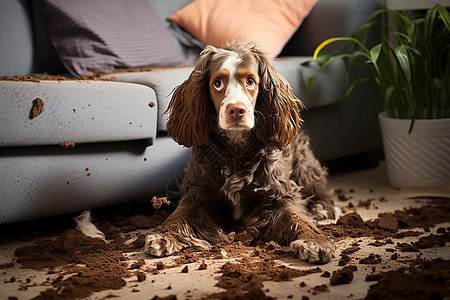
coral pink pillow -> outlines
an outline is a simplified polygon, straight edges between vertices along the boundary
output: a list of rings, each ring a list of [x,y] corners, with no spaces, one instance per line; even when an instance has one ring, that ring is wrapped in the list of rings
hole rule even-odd
[[[251,41],[255,42],[268,52],[275,56],[279,54],[286,43],[291,37],[314,6],[318,0],[221,0],[197,0],[190,3],[170,16],[169,20],[177,24],[204,44],[219,47],[224,46],[227,42],[240,41],[246,42]]]

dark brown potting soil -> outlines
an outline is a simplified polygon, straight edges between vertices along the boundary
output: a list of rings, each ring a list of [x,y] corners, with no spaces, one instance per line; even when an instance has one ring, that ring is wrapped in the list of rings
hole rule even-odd
[[[141,209],[129,214],[111,213],[104,220],[96,222],[99,229],[104,232],[108,242],[87,237],[73,229],[67,229],[57,233],[55,238],[38,241],[15,250],[16,262],[23,267],[38,270],[48,270],[48,274],[58,274],[56,278],[50,280],[51,286],[34,299],[72,299],[86,297],[97,291],[120,289],[127,284],[124,279],[135,276],[139,282],[149,280],[145,274],[159,274],[162,270],[175,267],[183,267],[181,272],[189,276],[189,264],[194,262],[201,263],[200,268],[207,269],[209,264],[204,261],[211,259],[237,258],[235,262],[224,262],[219,272],[217,286],[226,289],[223,293],[214,294],[205,298],[228,299],[272,299],[265,294],[262,281],[288,281],[296,277],[325,272],[320,268],[315,266],[302,270],[292,268],[276,263],[279,259],[295,257],[292,253],[285,250],[275,242],[266,242],[259,240],[259,231],[250,227],[241,232],[230,234],[225,241],[214,245],[207,250],[194,247],[183,250],[171,265],[159,263],[154,267],[147,266],[142,259],[131,263],[123,253],[140,251],[144,244],[145,235],[133,233],[138,229],[148,229],[157,230],[170,212],[164,209],[156,211],[149,207],[147,212]],[[324,225],[319,228],[339,239],[347,237],[373,237],[381,244],[394,244],[390,239],[399,234],[397,229],[428,228],[450,220],[449,203],[438,201],[417,209],[407,209],[387,214],[381,214],[376,220],[364,221],[355,213],[341,217],[336,224]],[[423,299],[449,297],[450,262],[445,260],[426,261],[418,259],[411,261],[411,268],[377,274],[368,279],[379,281],[371,287],[367,295],[367,299],[380,299],[379,295],[388,295],[387,299],[411,299],[411,295],[424,295]],[[401,251],[406,247],[413,247],[419,250],[429,247],[440,247],[449,241],[449,232],[444,229],[435,234],[431,233],[406,246],[399,244],[391,246]],[[330,285],[343,284],[351,284],[356,266],[346,266],[330,276]],[[361,246],[356,244],[341,251],[341,259],[360,250]],[[379,257],[372,255],[362,259],[359,263],[374,265],[379,264]],[[15,265],[13,263],[0,266],[5,270]],[[325,287],[313,292],[326,292]],[[125,243],[134,236],[134,241]]]

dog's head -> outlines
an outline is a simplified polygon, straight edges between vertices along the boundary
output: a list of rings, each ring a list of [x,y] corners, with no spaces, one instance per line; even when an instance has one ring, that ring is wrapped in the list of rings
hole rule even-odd
[[[225,131],[230,136],[238,136],[244,132],[255,130],[257,136],[266,145],[275,149],[281,149],[291,142],[300,129],[302,123],[300,112],[303,107],[302,101],[295,97],[287,81],[275,70],[272,60],[268,55],[253,44],[233,43],[222,49],[207,46],[200,56],[196,63],[193,71],[186,81],[176,88],[168,108],[169,116],[167,124],[168,133],[180,144],[188,147],[206,145],[209,141],[210,133],[214,130]]]

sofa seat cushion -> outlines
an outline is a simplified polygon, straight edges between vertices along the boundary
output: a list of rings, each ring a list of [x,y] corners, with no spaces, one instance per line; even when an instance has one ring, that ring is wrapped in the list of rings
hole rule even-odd
[[[186,166],[186,159],[191,150],[177,144],[169,137],[158,137],[152,146],[148,147],[141,141],[137,141],[110,143],[86,144],[79,145],[73,149],[63,149],[57,146],[20,147],[14,148],[4,147],[0,149],[0,163],[2,174],[0,178],[0,197],[1,201],[0,218],[0,224],[16,222],[53,215],[71,212],[138,200],[144,200],[148,202],[149,210],[151,206],[150,199],[154,196],[163,194],[170,179],[177,174],[181,173]]]
[[[307,109],[335,104],[341,100],[345,89],[345,78],[346,70],[343,61],[338,60],[318,75],[316,79],[312,85],[308,87],[305,85],[308,78],[315,74],[319,67],[316,63],[311,63],[307,66],[301,64],[311,60],[311,57],[289,57],[276,60],[275,65],[279,73],[287,79],[291,86],[295,95],[301,99],[305,104]],[[167,116],[165,112],[168,106],[173,90],[185,80],[188,78],[194,67],[183,67],[181,68],[167,68],[155,69],[151,71],[135,72],[129,72],[110,74],[103,77],[115,77],[117,81],[142,84],[150,87],[155,90],[158,100],[158,131],[166,131]]]
[[[168,104],[171,98],[173,90],[185,80],[188,78],[194,67],[175,67],[173,68],[156,68],[152,71],[119,73],[109,74],[103,77],[114,77],[117,81],[122,82],[135,83],[147,86],[155,90],[158,101],[158,122],[157,129],[160,131],[166,131],[167,116],[164,112],[168,109]]]
[[[38,81],[34,82],[6,81],[0,81],[0,109],[1,113],[0,124],[0,147],[48,145],[59,144],[65,142],[82,143],[105,142],[145,139],[153,139],[156,135],[157,104],[155,92],[146,86],[119,82],[97,81],[74,81]],[[37,98],[42,99],[43,110],[37,112],[33,119],[32,110]]]
[[[318,74],[312,85],[308,86],[306,83],[311,76],[315,75],[319,69],[319,65],[315,62],[312,62],[312,57],[287,57],[276,60],[276,68],[279,73],[288,80],[295,95],[304,102],[306,109],[309,109],[337,104],[342,98],[344,94],[346,85],[346,68],[343,60],[338,60],[332,64],[325,70]],[[308,65],[304,65],[307,61]]]

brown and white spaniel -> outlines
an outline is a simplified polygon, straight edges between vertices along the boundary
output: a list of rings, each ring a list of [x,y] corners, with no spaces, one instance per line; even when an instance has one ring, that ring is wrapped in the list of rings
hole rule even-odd
[[[334,246],[332,241],[315,226],[313,219],[334,218],[333,192],[327,188],[326,172],[311,152],[308,137],[300,131],[302,123],[300,112],[303,108],[302,102],[295,97],[288,82],[275,70],[272,59],[253,44],[233,43],[222,49],[207,46],[200,56],[189,78],[175,90],[168,109],[169,115],[167,126],[168,133],[180,144],[192,148],[192,153],[181,188],[182,198],[177,208],[162,226],[161,234],[147,235],[143,251],[154,256],[170,255],[186,247],[193,245],[208,247],[212,243],[223,241],[228,233],[245,229],[250,226],[255,226],[265,240],[287,245],[303,260],[316,263],[327,263],[334,255]]]

